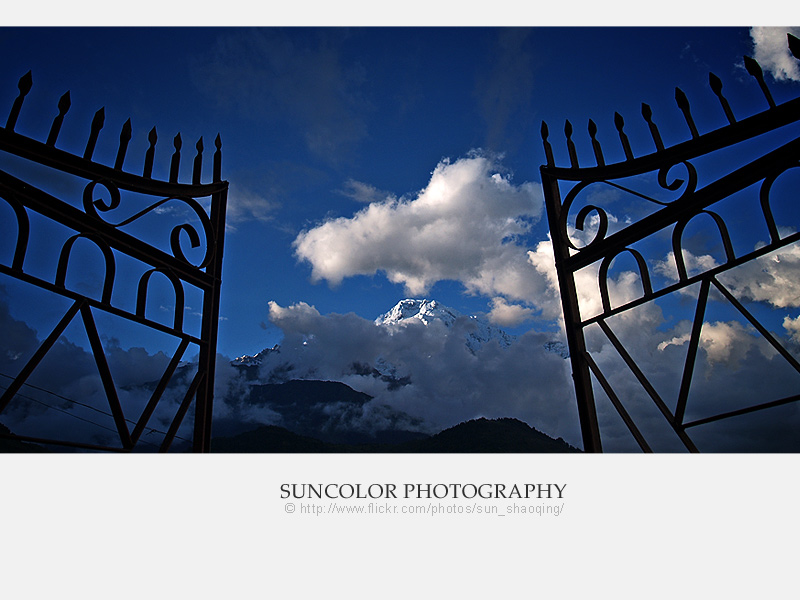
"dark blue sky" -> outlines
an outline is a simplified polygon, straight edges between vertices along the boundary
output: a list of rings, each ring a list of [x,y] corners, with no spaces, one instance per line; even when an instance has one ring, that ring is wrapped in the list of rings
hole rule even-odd
[[[187,146],[203,135],[207,145],[220,132],[224,146],[223,176],[231,182],[230,230],[227,242],[220,350],[227,354],[252,353],[275,342],[281,333],[258,325],[268,322],[267,301],[284,305],[305,301],[323,313],[352,311],[372,319],[407,294],[402,285],[389,283],[381,274],[347,277],[333,290],[325,282],[309,283],[310,263],[298,260],[291,245],[299,233],[334,217],[349,217],[365,206],[352,198],[354,181],[376,189],[376,201],[390,196],[412,198],[427,185],[432,171],[442,159],[457,161],[476,149],[496,154],[515,185],[538,181],[538,166],[544,162],[539,129],[543,119],[559,137],[568,118],[581,133],[590,117],[598,123],[601,139],[614,135],[612,117],[616,110],[638,124],[641,101],[647,101],[663,120],[674,113],[673,87],[679,85],[691,96],[707,95],[708,70],[714,70],[732,90],[743,76],[741,55],[753,52],[749,30],[742,28],[430,28],[124,28],[6,29],[3,33],[0,102],[8,106],[16,93],[16,80],[30,68],[35,84],[28,102],[48,113],[65,90],[71,90],[72,104],[62,143],[80,139],[96,108],[106,107],[105,135],[113,137],[129,116],[141,148],[149,128],[156,126],[165,148],[179,131]],[[461,283],[442,280],[425,293],[466,312],[489,311],[487,294],[465,295]],[[534,222],[525,241],[530,246],[545,238],[544,221]],[[34,136],[45,124],[20,121]],[[664,137],[678,142],[684,131],[664,130]],[[795,85],[777,87],[776,95],[791,93]],[[116,147],[110,139],[105,151],[111,156]],[[749,111],[747,94],[738,103]]]

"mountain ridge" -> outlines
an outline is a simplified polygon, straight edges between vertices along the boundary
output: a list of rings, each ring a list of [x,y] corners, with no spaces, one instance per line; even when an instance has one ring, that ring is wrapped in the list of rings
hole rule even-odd
[[[406,298],[400,301],[388,311],[379,315],[373,322],[377,326],[395,330],[402,327],[418,324],[429,326],[436,322],[440,323],[448,330],[452,330],[456,323],[464,323],[468,330],[465,336],[465,344],[474,355],[484,344],[495,341],[503,348],[508,348],[516,341],[516,337],[493,325],[476,315],[466,315],[435,300]],[[275,353],[280,353],[280,345],[276,344],[253,355],[244,355],[234,358],[230,363],[236,367],[259,367],[265,357]],[[562,342],[554,340],[543,344],[546,350],[560,355],[564,358],[568,358],[568,351]]]
[[[463,422],[422,439],[393,443],[351,444],[340,444],[325,442],[312,437],[295,433],[281,427],[265,425],[244,433],[229,437],[218,437],[211,440],[211,453],[576,453],[581,451],[560,438],[554,439],[519,420],[511,418],[487,419],[482,417]]]

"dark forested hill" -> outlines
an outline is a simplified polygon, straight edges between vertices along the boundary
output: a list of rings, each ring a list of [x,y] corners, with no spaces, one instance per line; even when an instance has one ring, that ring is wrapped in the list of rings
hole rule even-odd
[[[580,451],[560,439],[555,440],[518,420],[509,418],[492,420],[482,418],[462,423],[432,436],[421,439],[396,443],[344,444],[327,443],[310,437],[297,435],[283,428],[272,426],[263,426],[249,432],[225,438],[212,439],[211,451],[221,453],[266,453],[275,452],[298,453],[320,453],[324,452],[345,453],[361,452],[372,453],[560,453]]]

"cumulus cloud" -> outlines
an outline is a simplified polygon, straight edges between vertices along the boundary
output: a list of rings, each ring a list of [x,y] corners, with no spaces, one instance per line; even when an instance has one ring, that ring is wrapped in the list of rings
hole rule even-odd
[[[784,80],[800,81],[800,68],[797,60],[790,53],[787,42],[787,32],[800,38],[800,27],[752,27],[750,33],[754,48],[754,57],[767,72],[771,73],[774,78],[779,81]]]
[[[527,252],[528,261],[546,281],[546,289],[537,299],[535,303],[544,318],[559,321],[563,325],[563,317],[558,279],[554,259],[552,241],[549,239],[538,243],[535,249]],[[599,262],[577,271],[574,275],[581,317],[587,319],[602,313],[602,303],[598,278]],[[642,295],[641,278],[638,273],[625,270],[609,274],[608,283],[609,298],[612,308]],[[578,243],[582,239],[591,239],[591,230],[581,232],[570,228],[570,237]]]
[[[489,344],[469,353],[464,342],[468,320],[447,328],[436,323],[388,329],[353,314],[323,314],[304,302],[285,307],[270,303],[270,318],[286,335],[279,351],[267,354],[261,367],[262,378],[277,374],[286,379],[326,379],[339,381],[374,397],[357,416],[351,414],[349,426],[368,430],[380,428],[387,414],[381,407],[404,412],[428,433],[479,416],[518,418],[554,437],[561,436],[574,445],[581,445],[569,362],[544,347],[554,336],[529,331],[506,348]],[[799,378],[776,352],[747,325],[733,320],[704,323],[686,416],[690,421],[794,394]],[[611,327],[664,400],[673,410],[677,400],[692,322],[684,320],[669,326],[659,306],[651,303],[608,320]],[[587,329],[587,348],[656,451],[682,451],[680,441],[598,326]],[[785,429],[800,426],[800,410],[787,405],[778,419],[759,414],[692,429],[691,434],[702,451],[790,450],[793,438]],[[605,450],[615,452],[637,450],[629,433],[599,385],[594,385]],[[353,369],[354,364],[377,365],[405,383],[393,386],[364,369]],[[766,373],[771,379],[767,390],[762,382]],[[786,326],[796,327],[793,319]]]
[[[488,315],[490,322],[500,326],[511,327],[519,325],[534,318],[535,312],[533,309],[517,304],[511,304],[501,297],[491,299],[491,310]]]
[[[784,318],[783,325],[784,329],[789,333],[792,341],[796,343],[800,344],[800,315],[794,318],[787,316]]]
[[[687,250],[683,250],[683,258],[687,273],[690,277],[703,272],[713,269],[719,265],[715,258],[709,255],[696,255]],[[674,252],[670,251],[662,261],[652,261],[653,271],[671,281],[677,282],[679,278]]]
[[[734,294],[747,300],[768,303],[777,308],[800,308],[800,244],[794,244],[770,253],[730,271],[720,278]]]
[[[483,416],[488,418],[515,417],[554,437],[561,437],[578,446],[580,439],[570,385],[568,361],[545,348],[545,343],[553,339],[551,335],[529,332],[506,349],[496,344],[483,344],[474,354],[466,347],[465,338],[473,324],[470,319],[458,320],[450,329],[436,320],[429,325],[412,323],[405,327],[387,328],[353,314],[322,314],[304,302],[285,307],[271,302],[269,319],[284,332],[279,352],[268,353],[262,360],[261,375],[264,379],[284,368],[285,378],[335,380],[374,397],[360,416],[362,423],[351,423],[366,429],[380,429],[387,414],[379,408],[387,406],[421,421],[423,429],[432,433],[466,420]],[[378,365],[397,380],[404,378],[402,385],[394,385],[353,365]]]
[[[798,375],[771,346],[747,322],[710,319],[703,324],[686,420],[698,419],[797,394]],[[690,336],[694,304],[666,299],[650,302],[609,319],[608,324],[671,409],[675,409]],[[593,325],[585,331],[588,350],[654,448],[660,451],[681,451],[682,444],[600,328]],[[712,451],[798,450],[786,428],[800,426],[800,411],[792,404],[767,414],[756,414],[702,426],[690,431],[701,450]],[[764,302],[776,308],[794,308],[800,301],[797,267],[798,247],[794,245],[732,270],[719,279],[742,301]],[[612,451],[633,451],[637,446],[600,386],[594,384],[605,449]],[[528,252],[529,261],[548,280],[551,303],[538,303],[560,316],[558,284],[553,261],[552,244],[547,239]],[[601,312],[596,264],[576,273],[576,285],[582,317],[587,318]],[[612,269],[608,283],[611,305],[616,306],[641,295],[641,279],[638,272]],[[683,251],[689,274],[699,273],[718,266],[714,257]],[[674,260],[670,253],[664,260],[651,262],[651,272],[665,278],[668,282],[678,280]],[[800,340],[800,319],[787,316],[782,327],[796,344]],[[709,299],[709,315],[713,314],[714,307],[721,298],[713,293]],[[696,294],[696,286],[677,295]],[[670,317],[664,315],[663,306],[669,306]],[[764,386],[764,377],[768,372],[769,386]]]
[[[718,278],[735,296],[744,301],[764,302],[776,308],[800,308],[800,245],[793,244],[760,257],[723,273]],[[695,255],[684,249],[683,256],[689,277],[708,271],[720,265],[711,255]],[[652,261],[653,272],[662,276],[673,283],[679,280],[673,252],[669,252],[663,260]],[[681,293],[692,294],[693,290],[686,288]]]
[[[736,321],[704,323],[699,345],[707,353],[709,366],[719,362],[735,369],[747,355],[752,347],[758,347],[767,358],[773,356],[775,352],[768,346],[766,341],[753,335],[753,330]],[[691,333],[688,331],[661,342],[657,346],[658,350],[663,352],[670,346],[682,346],[690,341]]]
[[[545,287],[545,281],[527,261],[525,248],[519,240],[541,216],[543,202],[540,187],[533,183],[514,184],[496,159],[474,151],[469,156],[455,161],[443,160],[435,169],[427,186],[414,197],[373,202],[353,216],[329,220],[300,234],[294,242],[296,256],[311,264],[313,281],[326,280],[334,286],[347,277],[384,272],[390,281],[403,284],[409,295],[422,295],[438,280],[460,281],[468,292],[523,301],[534,299]]]

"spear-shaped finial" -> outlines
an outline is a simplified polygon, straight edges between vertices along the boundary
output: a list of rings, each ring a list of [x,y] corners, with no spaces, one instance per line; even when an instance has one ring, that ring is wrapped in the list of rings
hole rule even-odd
[[[770,108],[774,108],[776,105],[768,88],[765,81],[762,69],[758,62],[749,56],[744,56],[744,65],[749,74],[756,79],[767,101]]]
[[[675,89],[675,97],[677,105],[683,113],[693,139],[699,137],[699,133],[694,122],[691,112],[690,105],[685,93],[677,86]]]
[[[618,131],[621,143],[627,160],[633,159],[633,155],[629,140],[627,136],[623,130],[624,124],[624,120],[622,116],[617,112],[615,112],[614,120],[615,126]]]
[[[734,124],[736,121],[730,106],[727,100],[722,93],[722,83],[718,76],[713,73],[709,73],[709,83],[712,90],[718,98],[725,114],[730,124]]]
[[[604,166],[605,163],[600,144],[596,138],[597,130],[597,126],[593,120],[589,118],[588,126],[588,130],[591,140],[594,153],[598,166]]]
[[[83,157],[88,160],[91,160],[95,148],[99,133],[103,126],[105,117],[104,112],[104,108],[101,107],[96,113],[91,124],[90,134]]]
[[[541,133],[544,149],[545,150],[546,164],[549,166],[554,166],[554,160],[552,148],[548,140],[549,134],[549,129],[545,121],[542,121],[541,128]]]
[[[647,123],[657,151],[660,151],[664,149],[664,145],[657,127],[652,119],[652,108],[647,104],[642,102],[642,115]]]
[[[7,120],[6,126],[6,130],[13,131],[15,126],[25,97],[29,92],[32,86],[32,74],[30,70],[18,80],[18,86],[19,94],[13,104]]]
[[[128,118],[121,129],[119,147],[115,162],[114,168],[121,171],[129,142],[132,136],[132,127],[130,118]]]
[[[204,149],[203,144],[203,140],[202,136],[201,136],[195,146],[197,153],[193,163],[192,184],[199,184],[200,182],[202,166],[202,153]]]
[[[172,183],[176,183],[178,178],[179,165],[180,161],[180,152],[182,145],[182,140],[179,132],[173,139],[173,143],[175,150],[172,156],[171,160],[169,180]]]
[[[221,139],[218,133],[215,140],[215,147],[216,149],[213,160],[213,181],[217,182],[221,181],[221,169],[222,155],[221,150],[222,144]]]
[[[53,122],[47,139],[46,144],[50,146],[54,146],[63,123],[64,117],[71,106],[70,93],[68,90],[59,100],[58,107],[59,112]]]
[[[154,161],[155,147],[157,140],[157,133],[155,125],[151,130],[148,135],[149,146],[146,153],[143,171],[143,177],[151,178],[153,165]]]
[[[571,138],[573,131],[573,127],[569,120],[566,120],[565,123],[564,131],[567,141],[567,145],[571,166],[578,169],[579,165],[576,150],[574,143]]]

